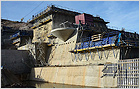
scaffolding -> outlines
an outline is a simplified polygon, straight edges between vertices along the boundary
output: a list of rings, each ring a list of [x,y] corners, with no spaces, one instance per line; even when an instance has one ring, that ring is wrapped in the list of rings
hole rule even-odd
[[[39,63],[39,66],[43,66],[48,65],[48,62],[46,62],[46,58],[45,47],[46,46],[50,47],[54,45],[54,39],[55,37],[54,36],[50,36],[50,34],[48,33],[44,33],[41,35],[41,31],[37,34],[40,35],[42,36],[40,37],[38,37],[38,41],[40,42],[37,42],[36,49],[36,53],[37,51],[36,55],[37,59],[36,60],[38,61],[37,66]],[[45,38],[48,37],[47,40],[48,38],[46,45],[43,46],[44,43],[45,45],[45,42],[43,42],[47,39]]]
[[[39,42],[36,47],[37,51],[36,55],[37,53],[36,57],[37,56],[36,62],[37,60],[37,64],[38,64],[42,66],[46,65],[45,60],[45,56],[44,47],[42,45],[43,41],[40,39],[39,38]]]
[[[97,41],[90,41],[90,37],[85,38],[81,39],[81,42],[80,43],[76,43],[75,49],[70,51],[70,52],[74,53],[75,57],[75,60],[79,59],[81,62],[81,59],[82,61],[81,56],[84,55],[86,60],[88,61],[90,56],[92,60],[93,59],[94,59],[95,56],[92,54],[96,54],[94,52],[96,51],[98,54],[100,61],[102,58],[102,56],[101,55],[103,51],[105,58],[108,58],[108,55],[105,51],[105,50],[110,49],[114,50],[113,51],[114,58],[117,58],[118,51],[115,49],[118,48],[115,44],[115,42],[117,38],[117,36],[112,36],[114,37],[109,37],[101,39]]]
[[[91,57],[92,60],[92,57],[93,59],[92,54],[95,50],[98,54],[100,60],[102,59],[101,52],[103,52],[106,59],[107,57],[108,59],[108,56],[106,52],[104,51],[110,49],[111,49],[113,53],[114,58],[117,58],[118,54],[118,53],[117,49],[121,47],[121,48],[128,47],[139,47],[138,39],[138,34],[134,33],[132,33],[121,31],[113,31],[109,32],[105,32],[101,34],[97,34],[93,35],[90,37],[82,38],[82,33],[79,33],[79,38],[76,38],[80,40],[80,42],[78,41],[75,45],[75,49],[68,52],[74,53],[75,57],[75,60],[78,60],[76,59],[81,57],[78,56],[82,56],[80,55],[84,54],[86,59],[88,61],[87,59],[89,59],[89,56],[87,56],[88,53]],[[83,59],[79,59],[81,60]]]
[[[32,66],[35,66],[36,62],[36,59],[35,46],[32,44],[31,39],[30,37],[29,40],[26,40],[27,50],[28,48],[28,52],[29,56],[28,54],[30,62]]]

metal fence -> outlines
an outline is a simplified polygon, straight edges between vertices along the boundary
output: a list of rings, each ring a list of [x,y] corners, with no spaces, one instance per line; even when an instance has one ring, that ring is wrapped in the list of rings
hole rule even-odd
[[[131,59],[127,60],[119,60],[118,63],[118,71],[119,69],[118,73],[117,84],[118,88],[139,88],[139,59]]]
[[[102,79],[105,75],[106,76],[110,77],[109,76],[114,78],[117,77],[117,87],[120,88],[139,88],[139,58],[135,58],[137,59],[129,59],[123,60],[119,60],[118,63],[110,64],[105,64],[103,70],[102,69],[103,75],[101,77]]]

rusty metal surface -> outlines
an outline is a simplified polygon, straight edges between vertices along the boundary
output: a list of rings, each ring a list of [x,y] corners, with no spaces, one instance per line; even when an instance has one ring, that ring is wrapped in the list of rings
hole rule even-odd
[[[80,19],[82,24],[87,24],[85,23],[89,24],[93,24],[93,16],[89,14],[84,14],[86,13],[79,15],[75,16],[75,20],[76,24],[79,24],[79,21]]]

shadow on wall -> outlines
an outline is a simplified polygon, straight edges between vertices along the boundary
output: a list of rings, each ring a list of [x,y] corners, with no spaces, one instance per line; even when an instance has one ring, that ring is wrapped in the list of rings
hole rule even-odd
[[[38,74],[35,76],[36,72],[35,74],[35,68],[32,68],[30,75],[30,79],[29,80],[35,79],[33,80],[38,81],[44,82],[42,81],[46,82],[45,81],[42,77],[42,73],[43,67],[42,67]]]
[[[55,50],[54,48],[52,51],[52,47],[46,47],[46,51],[45,49],[46,55],[46,63],[48,63],[49,65],[49,63],[53,58],[53,54],[52,54]],[[55,45],[55,47],[56,47],[56,46]]]
[[[18,79],[20,78],[18,78],[10,71],[6,69],[2,69],[1,72],[1,85],[2,87],[16,83],[20,83],[22,82]]]
[[[26,51],[12,50],[1,50],[1,62],[2,60],[1,67],[2,65],[4,69],[7,69],[11,71],[15,74],[17,74],[30,73],[31,69],[30,62],[28,55],[28,52]]]
[[[126,47],[123,48],[123,46],[120,50],[120,59],[130,59],[139,58],[139,48],[135,48],[131,47],[132,48]]]

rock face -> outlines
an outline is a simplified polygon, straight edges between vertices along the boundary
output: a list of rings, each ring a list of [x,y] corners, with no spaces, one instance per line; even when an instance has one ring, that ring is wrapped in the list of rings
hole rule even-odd
[[[32,24],[23,22],[13,21],[8,20],[4,19],[1,19],[1,48],[4,49],[16,49],[16,47],[11,43],[13,42],[9,39],[10,37],[10,35],[12,35],[18,31],[21,30],[32,30],[29,28],[33,25]]]
[[[4,19],[1,19],[1,27],[5,27],[10,28],[13,30],[31,30],[29,29],[32,25],[33,24],[23,22],[13,21],[8,20]],[[26,28],[28,29],[25,29]]]

